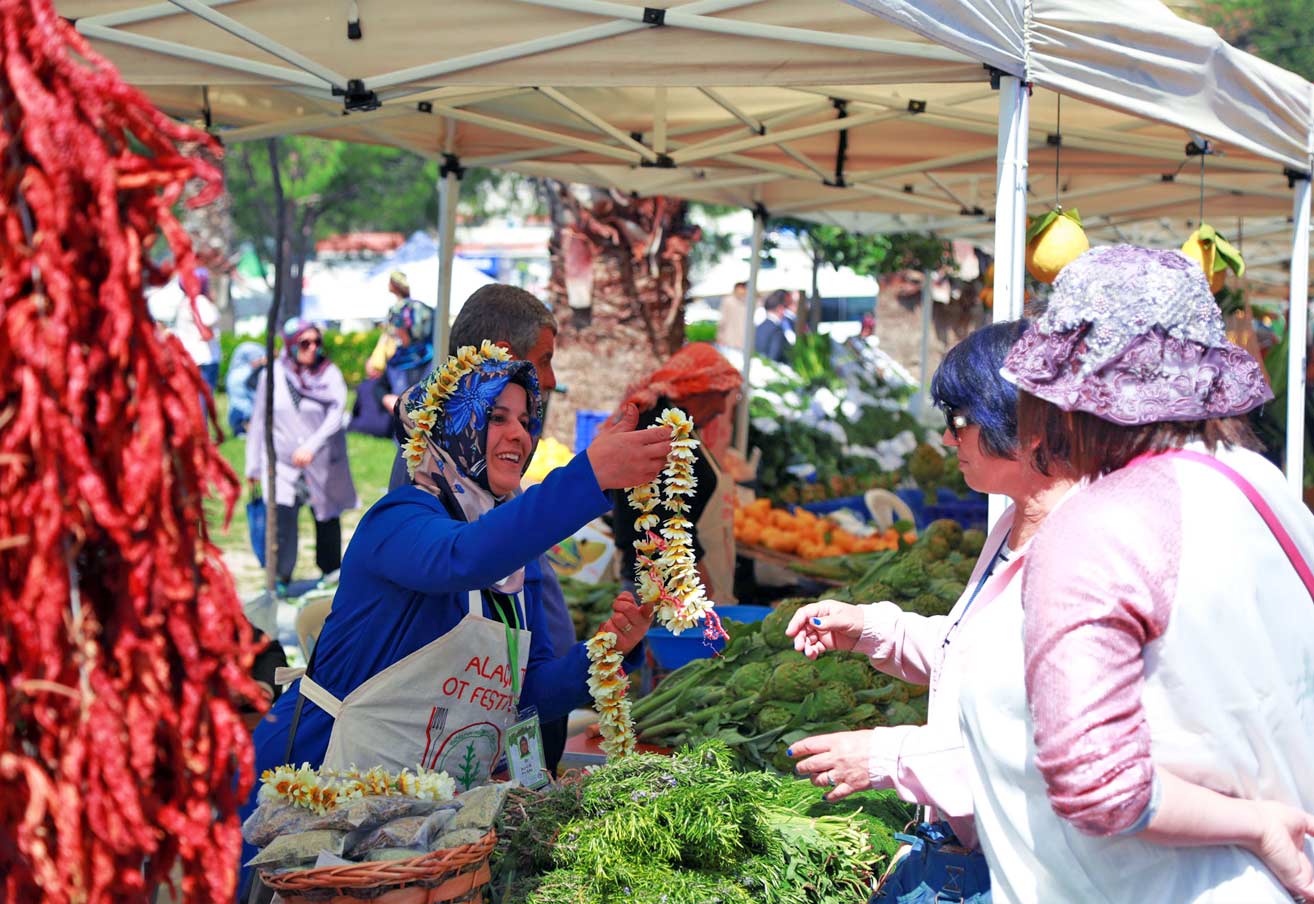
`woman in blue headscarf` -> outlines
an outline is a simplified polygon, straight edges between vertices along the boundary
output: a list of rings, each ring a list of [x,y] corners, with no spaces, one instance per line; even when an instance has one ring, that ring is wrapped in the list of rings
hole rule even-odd
[[[242,436],[246,431],[253,412],[256,385],[260,370],[265,362],[265,350],[260,344],[248,341],[238,345],[232,354],[226,376],[225,384],[229,402],[228,420],[234,436]]]
[[[389,312],[388,326],[397,342],[397,347],[387,363],[384,380],[386,391],[381,400],[385,410],[391,412],[398,398],[408,388],[417,384],[430,371],[433,361],[432,328],[433,312],[416,300],[407,297]]]
[[[520,481],[540,431],[538,383],[529,362],[488,359],[468,366],[437,409],[426,401],[440,374],[433,374],[403,398],[402,420],[412,438],[422,428],[423,455],[414,460],[411,483],[391,491],[363,516],[345,553],[338,592],[304,678],[277,702],[255,733],[258,771],[289,762],[329,766],[445,769],[463,788],[485,781],[500,754],[506,728],[531,706],[545,722],[589,703],[587,655],[581,643],[555,656],[539,594],[538,556],[612,507],[606,490],[645,483],[659,474],[671,444],[666,428],[633,431],[639,413],[632,407],[602,429],[587,451],[521,494]],[[652,612],[622,593],[608,624],[629,664],[636,665]]]

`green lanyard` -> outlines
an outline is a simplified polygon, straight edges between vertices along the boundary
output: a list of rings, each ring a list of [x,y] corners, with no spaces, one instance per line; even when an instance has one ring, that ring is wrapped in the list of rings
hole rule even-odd
[[[514,596],[503,593],[509,605],[514,626],[503,621],[506,639],[513,697],[518,701],[520,690],[519,661],[519,634],[522,627]]]

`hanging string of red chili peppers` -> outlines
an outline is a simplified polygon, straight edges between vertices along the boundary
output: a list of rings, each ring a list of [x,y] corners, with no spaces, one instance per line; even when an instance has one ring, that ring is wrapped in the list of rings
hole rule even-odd
[[[186,288],[196,291],[192,250],[172,208],[189,178],[210,183],[191,203],[204,205],[220,190],[221,175],[211,164],[179,153],[178,142],[210,139],[165,117],[133,89],[56,14],[49,0],[0,0],[0,598],[0,900],[60,902],[140,899],[180,861],[187,900],[231,900],[240,838],[234,811],[253,781],[249,739],[237,712],[241,701],[257,697],[247,675],[252,648],[234,585],[207,533],[201,502],[208,491],[218,494],[230,514],[241,487],[210,440],[201,403],[205,385],[178,340],[162,338],[148,317],[142,285],[159,276],[148,252],[162,234]]]

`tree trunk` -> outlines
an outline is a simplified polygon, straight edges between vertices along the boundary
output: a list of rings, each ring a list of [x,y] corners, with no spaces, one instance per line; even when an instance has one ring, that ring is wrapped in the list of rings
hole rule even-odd
[[[548,300],[560,325],[554,365],[560,384],[569,391],[565,398],[554,400],[548,432],[569,445],[573,440],[575,410],[614,410],[626,389],[684,345],[684,301],[689,285],[687,258],[702,231],[686,221],[687,204],[679,199],[661,197],[633,198],[614,192],[549,182],[545,186],[555,231],[549,245],[552,269]]]

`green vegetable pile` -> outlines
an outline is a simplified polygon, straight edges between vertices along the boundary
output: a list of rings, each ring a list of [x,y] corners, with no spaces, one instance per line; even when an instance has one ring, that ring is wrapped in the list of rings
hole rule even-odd
[[[595,584],[586,583],[567,577],[560,577],[559,582],[575,628],[577,640],[583,641],[592,637],[611,614],[615,598],[621,591],[620,584],[603,582]]]
[[[931,523],[912,545],[904,549],[826,558],[793,565],[794,570],[809,576],[844,582],[845,586],[827,596],[859,604],[889,599],[908,611],[926,615],[946,615],[964,591],[985,541],[985,533],[975,529],[965,531],[956,521],[941,519]]]
[[[499,824],[492,901],[508,904],[595,904],[614,901],[629,904],[851,904],[868,898],[873,876],[896,848],[892,835],[912,819],[913,809],[888,792],[857,794],[836,804],[825,803],[810,782],[764,773],[735,772],[731,751],[722,743],[706,742],[670,756],[633,755],[540,792],[518,789],[512,791]]]
[[[653,693],[633,703],[632,715],[641,741],[671,748],[712,738],[728,747],[741,767],[791,773],[794,765],[784,751],[795,741],[816,734],[886,725],[919,724],[925,722],[925,690],[874,670],[860,653],[829,652],[814,662],[796,652],[785,630],[796,609],[812,600],[796,599],[781,602],[763,621],[743,624],[724,619],[731,640],[719,657],[695,660],[669,674]]]

